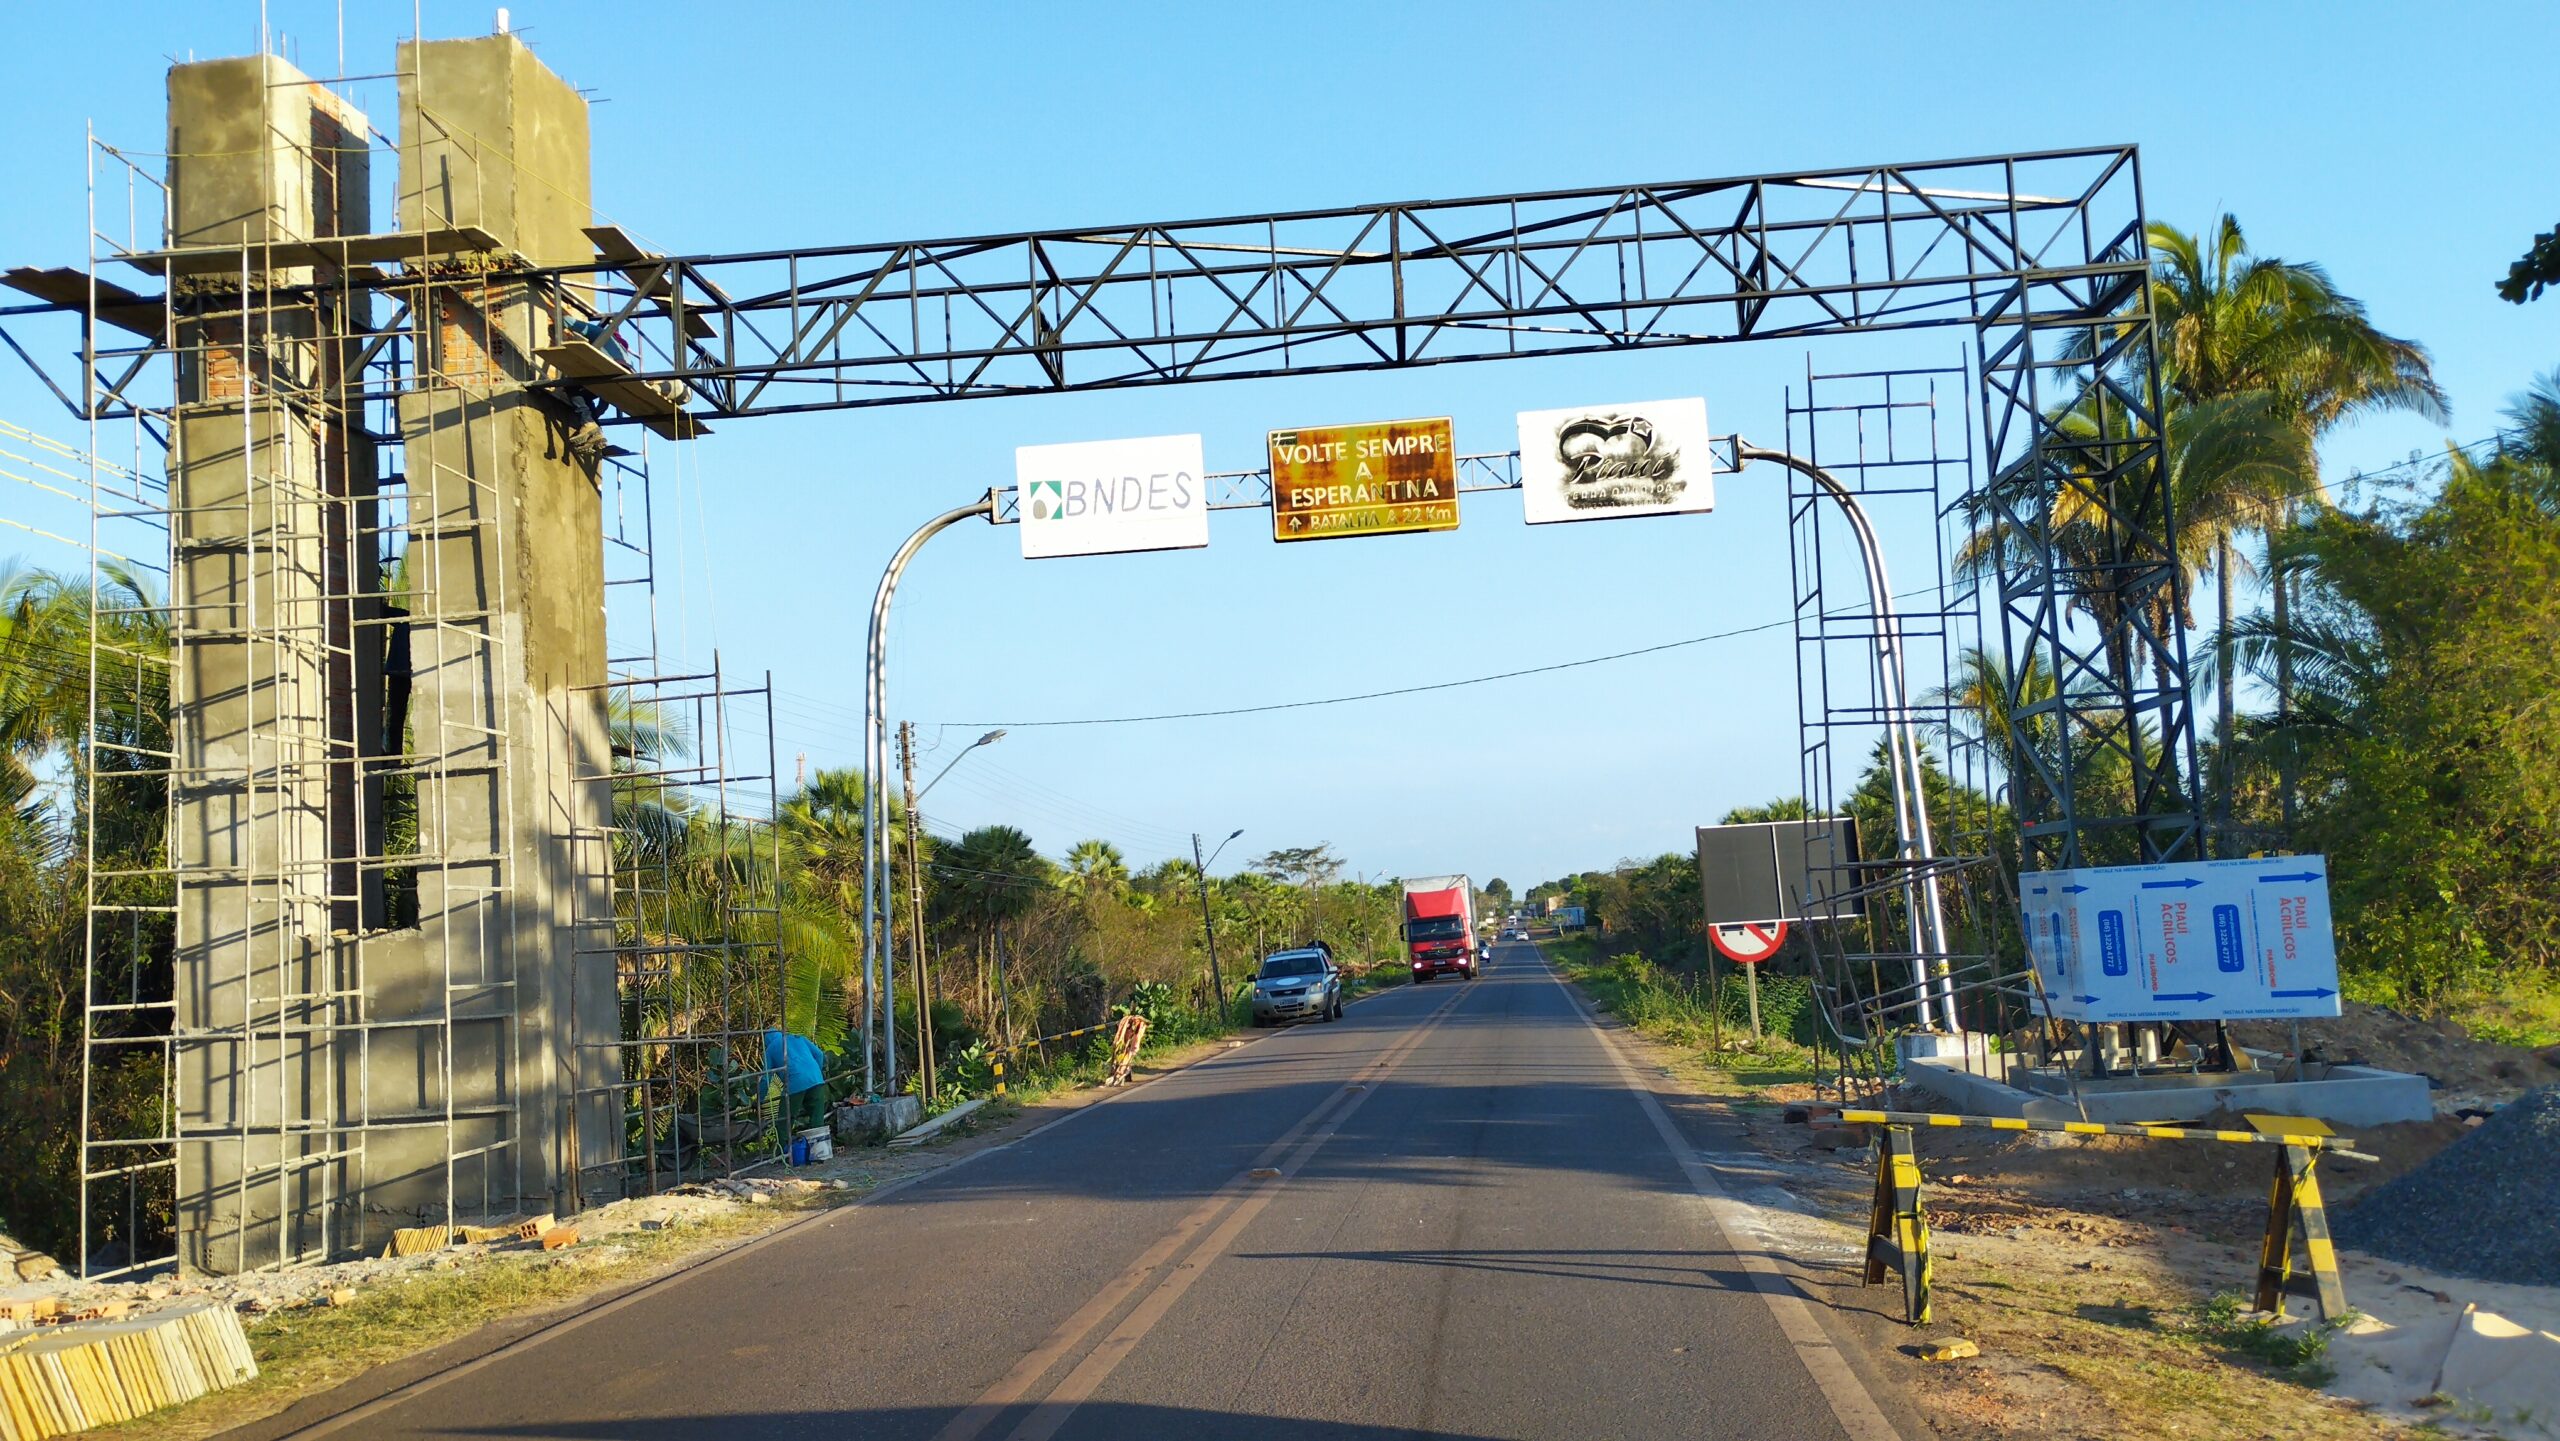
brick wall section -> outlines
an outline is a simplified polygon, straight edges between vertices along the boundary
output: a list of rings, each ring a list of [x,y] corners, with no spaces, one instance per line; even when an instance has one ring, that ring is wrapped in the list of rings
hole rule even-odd
[[[505,364],[510,346],[494,315],[500,302],[495,286],[480,284],[440,289],[437,300],[439,339],[437,381],[446,384],[488,389],[509,378]]]

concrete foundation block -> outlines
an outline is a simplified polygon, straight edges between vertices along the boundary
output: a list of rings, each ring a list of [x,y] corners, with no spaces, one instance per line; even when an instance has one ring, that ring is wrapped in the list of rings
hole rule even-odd
[[[2058,1076],[2021,1069],[2009,1073],[2024,1086],[1967,1070],[1957,1061],[1906,1057],[1902,1079],[1973,1114],[2051,1120],[2085,1119],[2100,1123],[2187,1122],[2218,1112],[2259,1112],[2317,1118],[2348,1129],[2433,1119],[2433,1106],[2426,1077],[2362,1066],[2332,1066],[2318,1079],[2284,1081],[2267,1071],[2080,1080],[2077,1104]]]
[[[920,1099],[910,1095],[900,1095],[864,1104],[839,1104],[832,1115],[836,1140],[845,1143],[880,1143],[919,1124],[923,1117]]]

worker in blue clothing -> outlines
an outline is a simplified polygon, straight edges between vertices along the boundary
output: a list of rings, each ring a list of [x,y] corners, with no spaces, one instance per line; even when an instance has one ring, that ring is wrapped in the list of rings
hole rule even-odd
[[[825,1055],[811,1039],[771,1028],[765,1032],[765,1069],[779,1079],[786,1100],[781,1116],[786,1137],[793,1131],[825,1124],[828,1099],[825,1082]]]

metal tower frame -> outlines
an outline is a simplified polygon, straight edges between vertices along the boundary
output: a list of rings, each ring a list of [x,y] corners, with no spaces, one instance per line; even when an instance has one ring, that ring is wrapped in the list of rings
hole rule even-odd
[[[1994,588],[2010,688],[2010,794],[2031,868],[2202,855],[2186,640],[2175,619],[2175,519],[2163,467],[2144,202],[2135,147],[2115,146],[1844,169],[871,244],[677,257],[647,249],[618,227],[595,227],[596,264],[543,268],[491,256],[510,277],[534,280],[560,318],[599,321],[615,347],[569,337],[544,352],[562,389],[584,389],[615,404],[622,420],[682,438],[744,416],[1934,327],[1969,328],[1976,344],[1984,478],[1976,524],[2002,538]],[[131,411],[117,347],[98,345],[97,321],[154,310],[154,299],[110,285],[74,302],[0,308],[0,341],[29,356],[10,331],[33,313],[79,308],[90,318],[75,384],[49,382],[77,414]],[[357,282],[386,290],[385,332],[404,326],[417,251],[472,254],[487,238],[461,232],[335,241]],[[163,251],[122,257],[149,275],[237,266],[236,254]]]

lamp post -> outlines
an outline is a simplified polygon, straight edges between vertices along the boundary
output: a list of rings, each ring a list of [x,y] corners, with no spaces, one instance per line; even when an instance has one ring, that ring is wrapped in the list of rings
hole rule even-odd
[[[1208,867],[1223,850],[1225,845],[1240,837],[1243,831],[1239,828],[1226,837],[1204,860],[1201,855],[1202,840],[1198,833],[1192,833],[1205,941],[1212,975],[1213,988],[1221,1015],[1225,1004],[1222,977],[1216,956],[1207,889]]]
[[[881,578],[870,610],[866,666],[864,761],[865,787],[863,941],[865,1084],[867,1093],[894,1093],[898,1076],[894,1015],[894,957],[879,924],[894,893],[887,873],[889,854],[886,833],[890,808],[884,780],[887,769],[885,726],[885,668],[890,605],[905,568],[926,541],[959,521],[973,517],[995,519],[998,498],[992,489],[973,504],[946,512],[925,523],[899,547]],[[874,1076],[873,1038],[877,1037],[886,1075]]]
[[[1791,469],[1815,482],[1842,509],[1860,549],[1877,624],[1875,639],[1879,676],[1885,694],[1887,745],[1900,858],[1911,868],[1905,872],[1906,909],[1911,919],[1915,953],[1913,964],[1916,1011],[1925,1021],[1934,1007],[1947,1032],[1959,1032],[1951,982],[1945,971],[1948,946],[1942,902],[1934,867],[1934,842],[1925,791],[1925,772],[1911,714],[1902,635],[1882,552],[1866,513],[1853,492],[1820,466],[1792,454],[1753,445],[1736,437],[1737,465],[1762,460]]]
[[[921,799],[961,761],[976,750],[1002,739],[1006,733],[1002,728],[988,732],[952,758],[920,792],[913,784],[913,722],[900,723],[900,756],[905,798],[911,924],[912,962],[917,1009],[917,1059],[920,1095],[928,1102],[933,1101],[934,1078],[938,1063],[932,1032],[929,983],[926,957],[925,916],[920,864]]]

